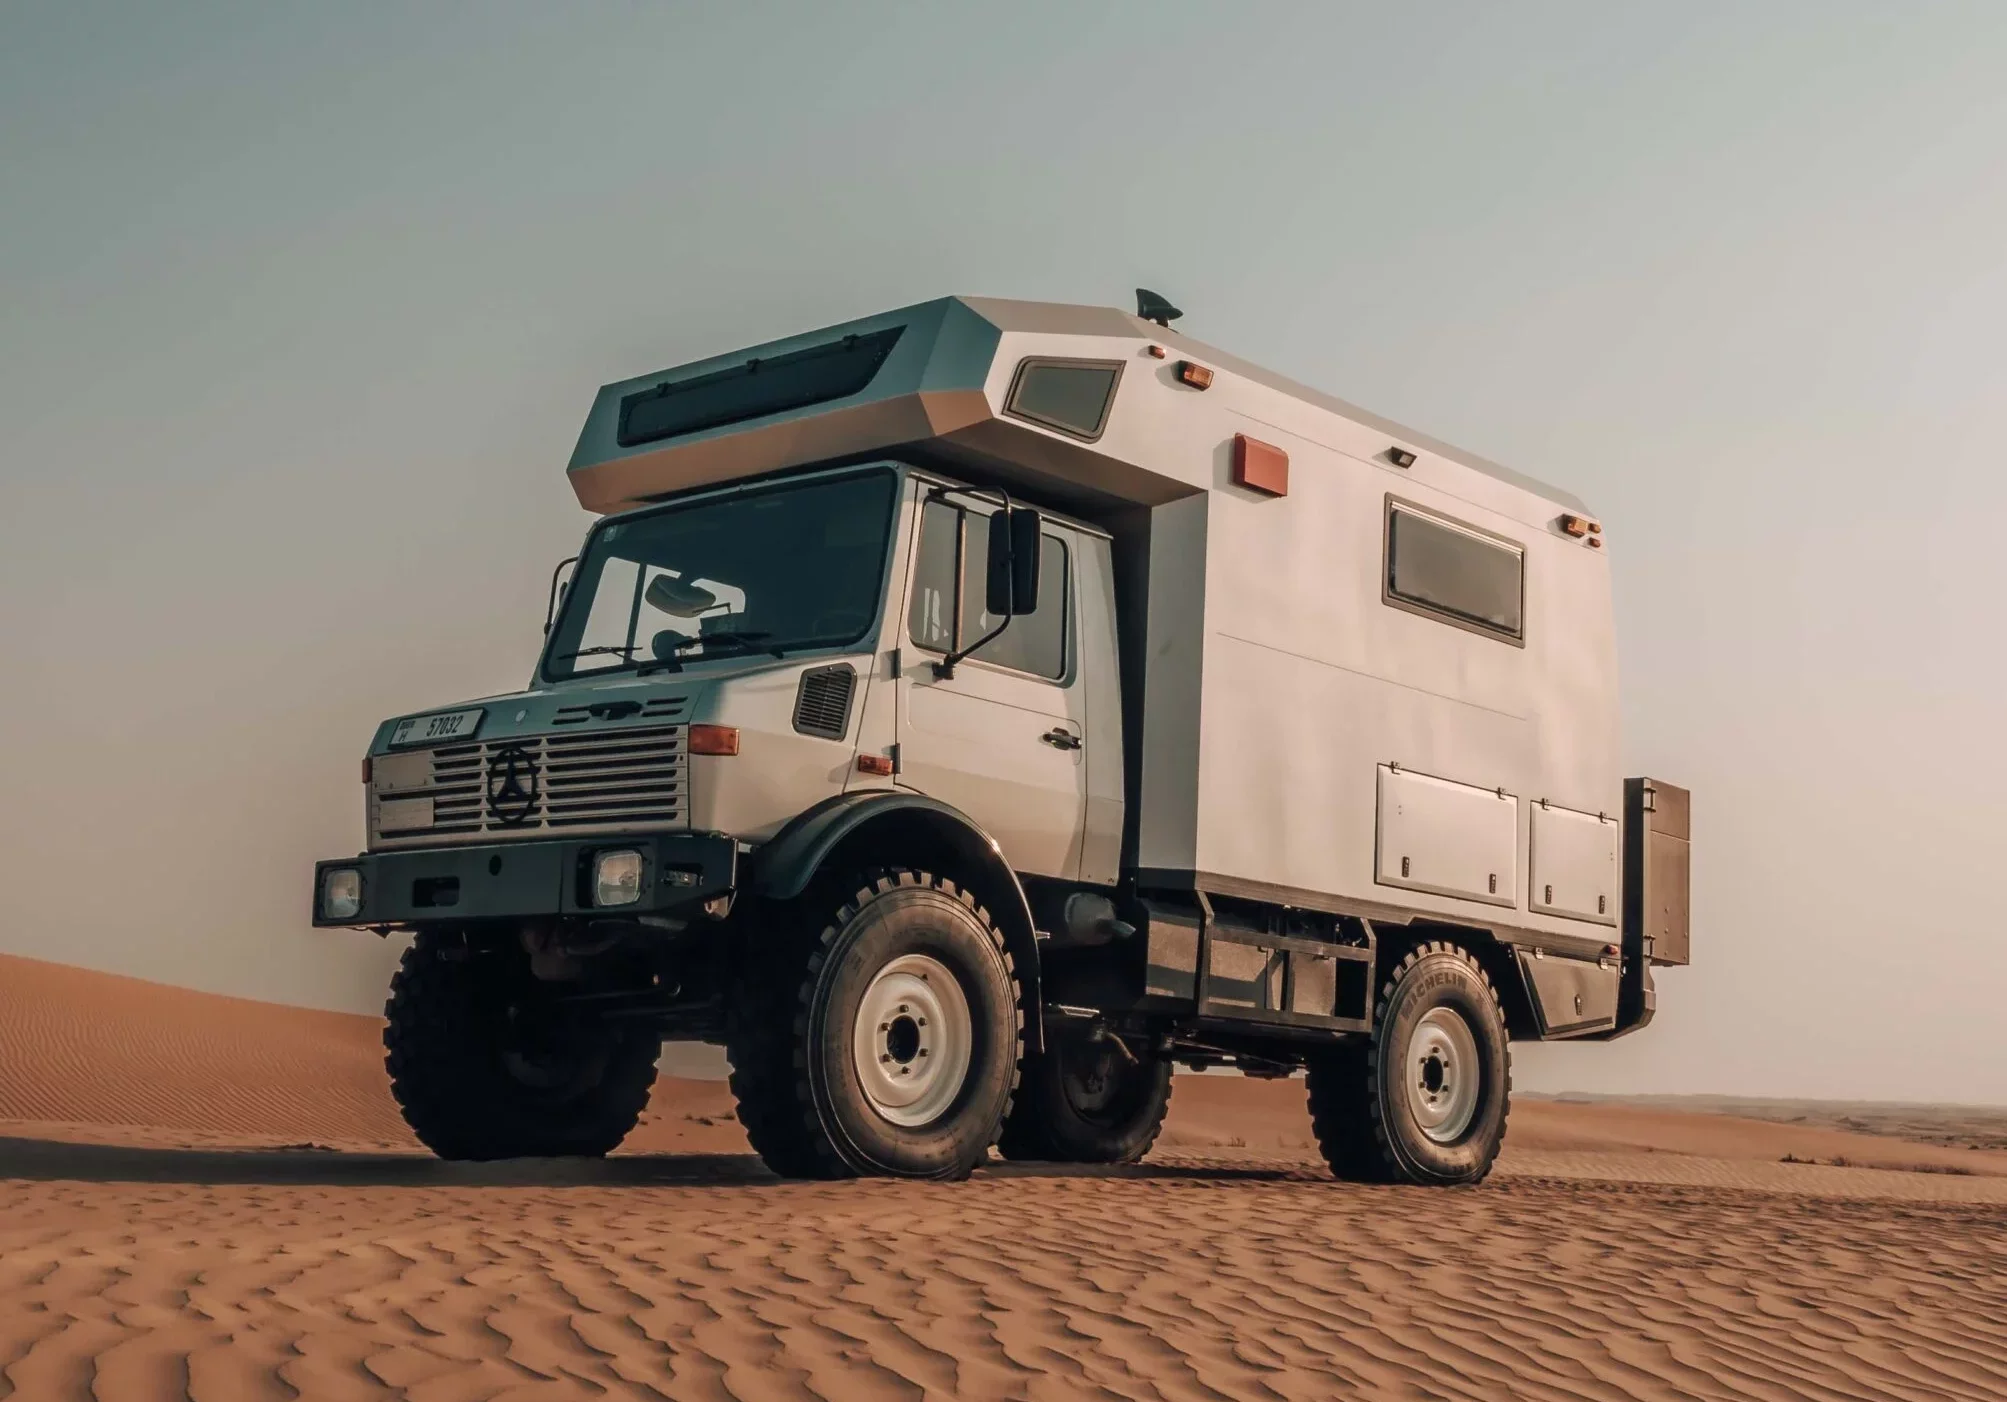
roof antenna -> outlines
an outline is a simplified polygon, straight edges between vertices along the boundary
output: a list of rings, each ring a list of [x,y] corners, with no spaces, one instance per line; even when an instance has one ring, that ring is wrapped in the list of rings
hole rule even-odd
[[[1137,288],[1136,293],[1138,318],[1149,321],[1168,329],[1170,321],[1180,318],[1184,314],[1161,295],[1147,289]]]

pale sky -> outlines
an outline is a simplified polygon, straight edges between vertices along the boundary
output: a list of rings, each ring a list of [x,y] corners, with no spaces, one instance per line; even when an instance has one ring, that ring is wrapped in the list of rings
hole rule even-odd
[[[1236,5],[124,5],[16,2],[0,8],[0,600],[0,949],[274,1000],[374,1011],[394,953],[370,936],[308,929],[310,863],[361,844],[360,756],[379,717],[523,685],[531,670],[549,572],[587,527],[562,470],[598,384],[949,292],[1125,305],[1138,284],[1168,293],[1210,343],[1576,492],[1606,521],[1616,582],[1627,767],[1695,790],[1695,967],[1662,975],[1659,1022],[1618,1045],[1519,1049],[1522,1087],[2007,1101],[2007,942],[1993,908],[2007,832],[2002,606],[2007,594],[2007,7],[1996,3]]]

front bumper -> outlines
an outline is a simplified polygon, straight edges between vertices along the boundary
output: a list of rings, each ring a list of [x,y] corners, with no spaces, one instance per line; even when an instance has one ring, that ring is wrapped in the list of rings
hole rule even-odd
[[[732,893],[737,883],[738,844],[730,837],[717,835],[661,834],[532,841],[382,852],[316,863],[313,891],[313,924],[317,927],[412,927],[483,920],[506,920],[561,916],[617,919],[645,915],[693,914],[704,903]],[[596,907],[590,902],[593,858],[601,852],[640,850],[645,865],[639,901],[616,907]],[[353,869],[361,874],[361,909],[356,915],[334,920],[322,917],[322,893],[328,872]]]

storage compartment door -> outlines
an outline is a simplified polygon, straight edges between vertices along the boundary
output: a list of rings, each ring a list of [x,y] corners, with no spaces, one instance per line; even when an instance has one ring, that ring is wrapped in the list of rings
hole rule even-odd
[[[1614,926],[1617,922],[1620,825],[1615,819],[1536,802],[1531,809],[1529,906],[1533,911]]]
[[[1512,908],[1517,903],[1517,798],[1513,795],[1383,765],[1379,766],[1376,882]]]

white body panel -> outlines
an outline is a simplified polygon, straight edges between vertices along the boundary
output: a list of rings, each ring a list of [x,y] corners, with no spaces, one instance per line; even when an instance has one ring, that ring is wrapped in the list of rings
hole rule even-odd
[[[1077,687],[1061,687],[971,661],[962,662],[951,679],[937,679],[924,660],[901,681],[904,703],[900,729],[900,780],[905,785],[950,804],[968,815],[1000,844],[1015,871],[1069,879],[1077,877],[1086,806],[1084,748],[1060,749],[1041,738],[1057,729],[1083,739],[1084,727],[1075,713],[1085,708]]]
[[[1550,804],[1536,803],[1530,806],[1530,859],[1529,906],[1534,911],[1579,919],[1615,927],[1619,908],[1620,823],[1608,814],[1582,813]]]
[[[1375,879],[1381,884],[1508,907],[1516,905],[1518,799],[1500,790],[1485,790],[1383,765],[1378,771],[1378,846]]]

